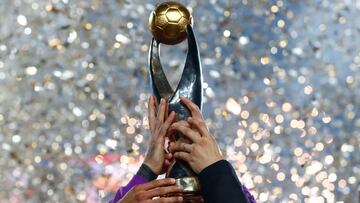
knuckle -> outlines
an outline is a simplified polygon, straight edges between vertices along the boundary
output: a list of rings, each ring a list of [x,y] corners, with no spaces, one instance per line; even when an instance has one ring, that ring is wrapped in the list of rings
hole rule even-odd
[[[154,180],[152,185],[154,186],[152,188],[158,187],[163,184],[162,180],[164,179],[157,180],[159,179],[155,180]]]
[[[206,127],[206,125],[204,121],[199,119],[197,121],[199,126],[202,127]]]
[[[193,123],[198,126],[201,126],[202,125],[202,121],[199,119],[193,119]]]
[[[190,120],[192,124],[198,125],[196,124],[198,124],[198,120],[195,118],[193,116],[191,120]]]
[[[166,180],[164,179],[158,179],[160,180],[156,180],[157,186],[160,186],[165,184],[166,182]]]

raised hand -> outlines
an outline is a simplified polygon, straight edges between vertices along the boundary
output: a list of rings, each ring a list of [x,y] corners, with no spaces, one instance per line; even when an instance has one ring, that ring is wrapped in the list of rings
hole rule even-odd
[[[181,142],[171,143],[169,148],[170,152],[174,153],[174,157],[186,161],[196,173],[199,173],[208,166],[218,161],[223,159],[216,141],[209,131],[201,114],[200,110],[198,106],[185,97],[181,97],[181,102],[187,107],[191,114],[187,121],[179,121],[172,124],[170,128],[171,131],[177,131],[184,135],[192,141],[192,144],[189,144]]]
[[[172,158],[172,153],[165,153],[164,145],[165,143],[165,138],[167,134],[168,130],[171,125],[175,120],[176,116],[175,117],[175,112],[171,112],[168,117],[168,103],[163,99],[161,99],[160,105],[157,105],[156,99],[154,96],[150,96],[148,104],[148,117],[149,125],[151,132],[151,138],[149,146],[144,162],[148,167],[150,167],[153,172],[158,175],[164,173],[169,166]]]

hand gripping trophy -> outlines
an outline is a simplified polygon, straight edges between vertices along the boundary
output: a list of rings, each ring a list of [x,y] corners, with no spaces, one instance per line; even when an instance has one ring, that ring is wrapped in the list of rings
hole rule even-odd
[[[149,69],[153,92],[159,102],[161,98],[167,99],[169,103],[169,112],[174,111],[177,113],[177,120],[185,120],[189,116],[189,112],[180,102],[180,96],[187,97],[201,109],[202,105],[202,70],[200,62],[199,54],[197,45],[192,26],[192,18],[188,10],[182,5],[176,2],[165,2],[158,5],[150,15],[149,24],[150,29],[153,35],[149,52]],[[171,87],[162,68],[160,61],[160,43],[173,45],[181,42],[187,38],[188,44],[188,50],[184,69],[179,83],[175,91]],[[178,185],[181,185],[184,189],[183,198],[193,202],[201,202],[200,187],[198,179],[195,173],[186,162],[179,160],[175,160],[165,175],[168,177],[175,178]],[[177,134],[172,141],[190,143],[188,139],[180,134]]]

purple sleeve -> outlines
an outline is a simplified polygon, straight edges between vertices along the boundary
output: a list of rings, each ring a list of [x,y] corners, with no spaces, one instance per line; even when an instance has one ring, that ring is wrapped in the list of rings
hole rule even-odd
[[[245,186],[246,185],[242,185],[243,189],[244,192],[246,196],[250,203],[256,203],[256,201],[252,194],[250,192]]]
[[[141,184],[148,182],[145,178],[139,175],[135,175],[127,185],[123,187],[120,187],[116,193],[115,197],[111,200],[110,199],[109,203],[116,203],[130,190],[135,186]]]

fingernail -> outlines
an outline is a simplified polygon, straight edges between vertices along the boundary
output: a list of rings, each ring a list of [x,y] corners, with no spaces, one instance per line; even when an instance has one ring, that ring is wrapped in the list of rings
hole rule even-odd
[[[192,117],[188,117],[188,120],[192,120]]]
[[[165,102],[165,99],[163,98],[162,97],[160,102],[163,103]]]
[[[171,183],[175,183],[177,181],[173,178],[170,178],[169,182]]]
[[[183,197],[179,196],[181,197],[178,197],[178,199],[179,201],[183,201]]]

